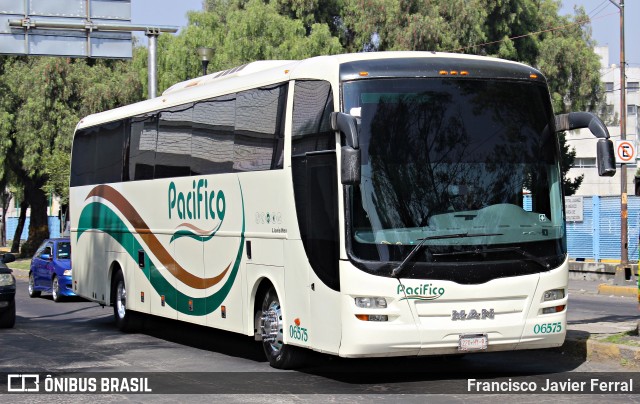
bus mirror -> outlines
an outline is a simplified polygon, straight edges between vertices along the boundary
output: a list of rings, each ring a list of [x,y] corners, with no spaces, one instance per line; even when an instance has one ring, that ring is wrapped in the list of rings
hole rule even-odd
[[[612,141],[609,139],[599,139],[597,145],[597,160],[598,172],[599,176],[614,176],[616,172],[616,167],[614,149]]]
[[[357,122],[356,118],[350,115],[344,113],[338,112],[332,112],[331,115],[331,125],[333,130],[338,131],[344,133],[347,146],[349,146],[354,149],[359,149],[357,127]]]
[[[360,149],[355,149],[349,146],[343,146],[341,150],[341,181],[343,185],[359,185],[361,178],[361,153]]]
[[[609,134],[605,125],[600,118],[589,112],[570,112],[572,113],[557,115],[555,119],[556,132],[562,132],[560,131],[589,128],[593,135],[598,138],[605,139],[609,139]]]
[[[604,123],[598,117],[591,113],[587,112],[572,112],[567,114],[557,115],[555,119],[556,132],[575,129],[588,128],[595,137],[599,138],[597,145],[597,163],[599,176],[614,176],[616,171],[616,167],[614,149],[607,129]]]

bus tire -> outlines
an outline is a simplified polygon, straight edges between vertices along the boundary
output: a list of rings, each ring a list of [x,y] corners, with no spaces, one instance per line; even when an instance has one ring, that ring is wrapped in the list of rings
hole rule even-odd
[[[137,330],[137,319],[135,313],[127,309],[126,305],[127,299],[127,292],[123,274],[121,270],[118,270],[114,276],[112,286],[112,299],[114,311],[114,320],[118,329],[124,332],[133,332]]]
[[[276,292],[274,288],[270,287],[264,296],[262,304],[260,327],[262,334],[262,343],[265,354],[271,366],[278,369],[294,369],[302,366],[305,361],[305,350],[300,348],[285,344],[283,336],[284,325],[281,306]]]

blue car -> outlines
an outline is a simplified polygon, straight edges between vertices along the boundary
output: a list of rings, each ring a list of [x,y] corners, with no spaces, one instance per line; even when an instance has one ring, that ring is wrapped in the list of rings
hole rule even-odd
[[[40,296],[42,292],[50,292],[54,301],[58,302],[67,296],[76,296],[72,289],[71,247],[69,238],[60,238],[58,239],[48,239],[43,242],[34,255],[32,259],[30,268],[28,289],[30,297],[34,298]]]

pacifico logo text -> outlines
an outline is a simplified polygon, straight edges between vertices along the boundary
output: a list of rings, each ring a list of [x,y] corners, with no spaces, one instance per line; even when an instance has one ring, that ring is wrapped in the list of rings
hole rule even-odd
[[[208,181],[205,179],[193,180],[191,189],[177,189],[175,182],[170,182],[168,190],[168,203],[169,219],[176,216],[180,219],[184,220],[188,219],[199,220],[203,219],[208,220],[213,220],[217,218],[221,221],[224,219],[226,206],[225,196],[222,191],[216,191],[208,188]]]

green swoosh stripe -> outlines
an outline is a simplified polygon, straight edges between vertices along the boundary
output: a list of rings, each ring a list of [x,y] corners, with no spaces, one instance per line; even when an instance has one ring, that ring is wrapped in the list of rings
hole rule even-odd
[[[239,247],[233,267],[227,280],[219,290],[204,298],[189,296],[179,291],[166,279],[149,259],[149,253],[145,254],[145,267],[141,269],[157,293],[165,296],[165,304],[181,313],[196,316],[206,315],[217,309],[226,298],[234,282],[238,272],[244,247],[245,227],[244,202],[242,197],[242,228]],[[88,204],[83,208],[78,225],[78,240],[86,230],[98,230],[110,235],[123,247],[135,262],[139,251],[144,249],[117,214],[107,206],[98,202],[93,202]],[[192,310],[190,310],[189,301],[192,301]]]

